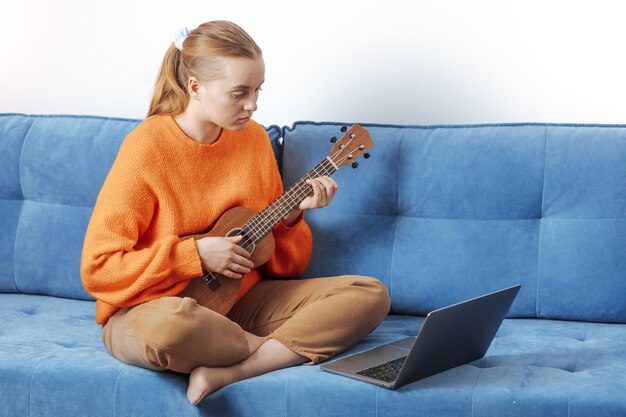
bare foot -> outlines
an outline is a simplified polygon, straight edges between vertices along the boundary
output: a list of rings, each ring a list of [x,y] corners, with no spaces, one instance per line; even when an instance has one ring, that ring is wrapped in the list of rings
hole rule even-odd
[[[235,366],[228,367],[215,367],[211,368],[205,367],[198,367],[191,372],[189,378],[189,384],[187,394],[188,399],[192,404],[196,405],[206,396],[229,384],[239,381],[241,378],[239,367]],[[249,357],[261,347],[265,342],[266,338],[246,332],[245,333],[249,346]]]
[[[296,353],[275,339],[268,339],[252,354],[244,361],[228,367],[215,367],[211,368],[199,367],[193,370],[190,375],[187,395],[189,400],[193,405],[197,404],[207,395],[225,386],[238,381],[290,366],[301,364],[308,359]],[[249,342],[251,350],[255,348],[256,339],[253,344]]]
[[[218,367],[212,368],[198,367],[190,373],[187,395],[188,399],[192,404],[196,405],[206,396],[225,386],[235,382],[238,380],[238,376],[234,369],[230,367]]]

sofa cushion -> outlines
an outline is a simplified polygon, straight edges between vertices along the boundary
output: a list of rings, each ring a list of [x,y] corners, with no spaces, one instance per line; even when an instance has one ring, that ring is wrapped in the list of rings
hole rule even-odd
[[[626,323],[626,259],[623,255],[626,244],[626,143],[626,126],[568,126],[544,124],[512,124],[508,125],[441,126],[432,127],[365,125],[375,142],[370,159],[360,160],[359,169],[342,168],[334,175],[341,188],[329,208],[305,213],[316,242],[306,277],[353,273],[375,276],[385,283],[391,294],[393,310],[398,313],[424,315],[439,305],[445,305],[518,283],[523,286],[509,313],[509,317],[538,317]],[[325,157],[331,148],[328,138],[340,135],[338,123],[299,122],[284,131],[283,172],[285,185],[291,184]]]
[[[621,322],[626,322],[626,133],[625,127],[602,127],[548,126],[547,130],[545,182],[539,265],[538,312],[540,317]]]
[[[324,372],[317,366],[301,366],[277,371],[231,385],[207,397],[197,408],[189,404],[186,398],[187,376],[168,372],[159,373],[123,364],[112,357],[102,345],[99,326],[94,325],[94,302],[24,294],[0,294],[0,416],[96,416],[121,415],[150,416],[255,416],[297,415],[301,416],[338,415],[377,415],[402,416],[418,412],[424,416],[501,416],[505,415],[622,416],[626,414],[626,378],[626,325],[526,319],[505,319],[485,358],[411,384],[394,391]],[[388,317],[376,330],[340,357],[417,334],[423,322],[421,317],[394,315]]]

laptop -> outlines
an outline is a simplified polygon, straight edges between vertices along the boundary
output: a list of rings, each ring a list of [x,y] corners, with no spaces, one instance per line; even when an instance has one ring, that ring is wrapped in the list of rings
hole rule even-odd
[[[381,386],[386,388],[395,389],[416,381],[481,358],[485,355],[504,318],[522,285],[516,285],[432,311],[427,316],[417,336],[410,337],[357,354],[321,365],[323,370]]]

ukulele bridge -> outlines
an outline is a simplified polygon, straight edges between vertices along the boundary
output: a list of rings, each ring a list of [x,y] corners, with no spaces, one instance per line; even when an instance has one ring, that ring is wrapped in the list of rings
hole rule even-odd
[[[216,275],[209,271],[203,269],[203,273],[202,280],[212,291],[216,291],[221,285],[218,280]]]

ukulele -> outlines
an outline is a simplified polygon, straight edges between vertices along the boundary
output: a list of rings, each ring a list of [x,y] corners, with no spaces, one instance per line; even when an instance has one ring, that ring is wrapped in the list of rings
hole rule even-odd
[[[354,169],[359,165],[354,160],[360,156],[370,157],[366,151],[374,145],[368,131],[355,123],[349,130],[345,125],[340,130],[345,133],[339,141],[334,135],[331,140],[334,145],[329,155],[260,213],[244,207],[234,207],[222,214],[212,229],[208,232],[182,237],[183,241],[192,238],[197,240],[206,237],[223,237],[244,236],[238,244],[249,252],[255,267],[265,264],[274,253],[275,243],[271,230],[290,212],[312,193],[312,187],[304,181],[326,175],[331,175],[342,166],[351,163]],[[194,298],[201,305],[224,315],[234,306],[242,279],[233,279],[214,272],[203,270],[203,276],[192,279],[186,289],[181,292],[178,296]]]

